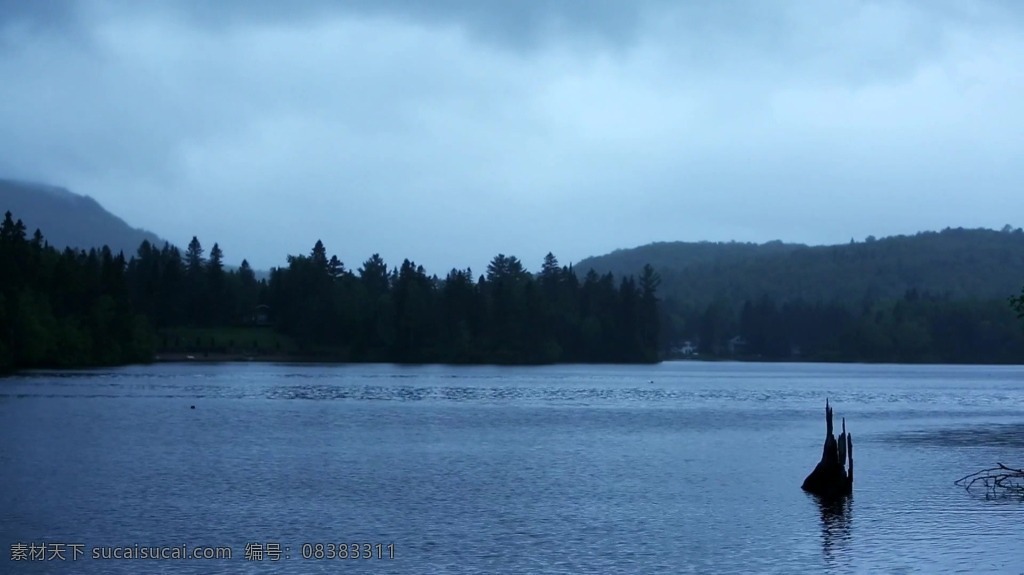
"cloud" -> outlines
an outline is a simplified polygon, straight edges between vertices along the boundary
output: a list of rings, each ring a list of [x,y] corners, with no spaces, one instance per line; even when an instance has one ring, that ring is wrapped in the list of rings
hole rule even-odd
[[[685,4],[665,2],[390,2],[173,2],[58,2],[42,12],[0,4],[0,77],[17,79],[5,85],[0,102],[0,174],[57,183],[93,196],[125,219],[184,244],[193,234],[261,267],[283,264],[285,254],[307,252],[318,237],[353,268],[375,251],[395,265],[408,256],[435,273],[469,265],[479,272],[497,252],[516,254],[535,268],[549,249],[565,261],[657,240],[690,239],[830,242],[954,225],[999,227],[1013,210],[1020,214],[1022,106],[1024,87],[1023,11],[1014,2],[733,2]]]

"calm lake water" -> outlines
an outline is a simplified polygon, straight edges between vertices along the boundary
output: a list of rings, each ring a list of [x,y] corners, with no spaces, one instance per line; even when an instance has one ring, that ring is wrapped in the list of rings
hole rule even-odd
[[[0,572],[7,573],[530,573],[909,573],[913,572],[1024,573],[1024,503],[974,498],[952,483],[955,479],[998,462],[1024,466],[1024,367],[686,363],[651,366],[565,366],[532,368],[362,365],[172,364],[77,372],[38,372],[0,380]],[[856,494],[844,509],[824,510],[798,487],[821,455],[826,395],[855,438]],[[102,547],[231,547],[231,560],[93,560]],[[331,544],[372,544],[372,559],[327,559]],[[46,560],[11,561],[13,549],[19,543],[46,545]],[[265,549],[280,545],[280,560],[248,561],[244,552]],[[65,544],[65,560],[49,559],[55,544]],[[71,545],[80,545],[84,556],[73,561]]]

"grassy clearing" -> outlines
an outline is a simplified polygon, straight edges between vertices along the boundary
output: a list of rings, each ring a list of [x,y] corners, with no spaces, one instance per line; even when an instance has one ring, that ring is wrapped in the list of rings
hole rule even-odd
[[[273,354],[287,354],[295,352],[295,346],[289,337],[277,333],[268,327],[220,327],[216,328],[171,328],[163,330],[157,335],[157,346],[161,352],[199,353],[203,352],[222,353]]]

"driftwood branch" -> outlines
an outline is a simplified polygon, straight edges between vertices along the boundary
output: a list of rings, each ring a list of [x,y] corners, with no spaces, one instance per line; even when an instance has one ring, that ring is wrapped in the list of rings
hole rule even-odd
[[[963,487],[970,492],[973,488],[977,491],[984,490],[985,497],[996,498],[1005,498],[1018,497],[1024,500],[1024,469],[1015,469],[998,462],[996,467],[986,469],[964,476],[953,483]]]

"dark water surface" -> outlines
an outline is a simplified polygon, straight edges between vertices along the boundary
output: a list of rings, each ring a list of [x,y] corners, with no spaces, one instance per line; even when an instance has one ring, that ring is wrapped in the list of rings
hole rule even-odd
[[[2,573],[235,573],[735,573],[739,572],[1024,573],[1024,503],[976,499],[952,484],[955,479],[999,461],[1024,466],[1024,367],[989,367],[668,363],[656,366],[568,366],[535,368],[276,365],[260,364],[171,364],[79,372],[36,372],[0,381],[0,543],[3,547]],[[846,507],[824,509],[798,488],[821,454],[825,396],[846,419],[855,441],[856,494]],[[136,546],[232,547],[231,560],[92,560],[94,548]],[[393,560],[387,547],[373,548],[374,559],[303,559],[318,544],[394,544]],[[13,548],[18,544],[67,545],[66,558],[13,562]],[[281,545],[281,560],[247,561],[243,554],[248,543]],[[79,544],[86,556],[71,560],[71,544]]]

